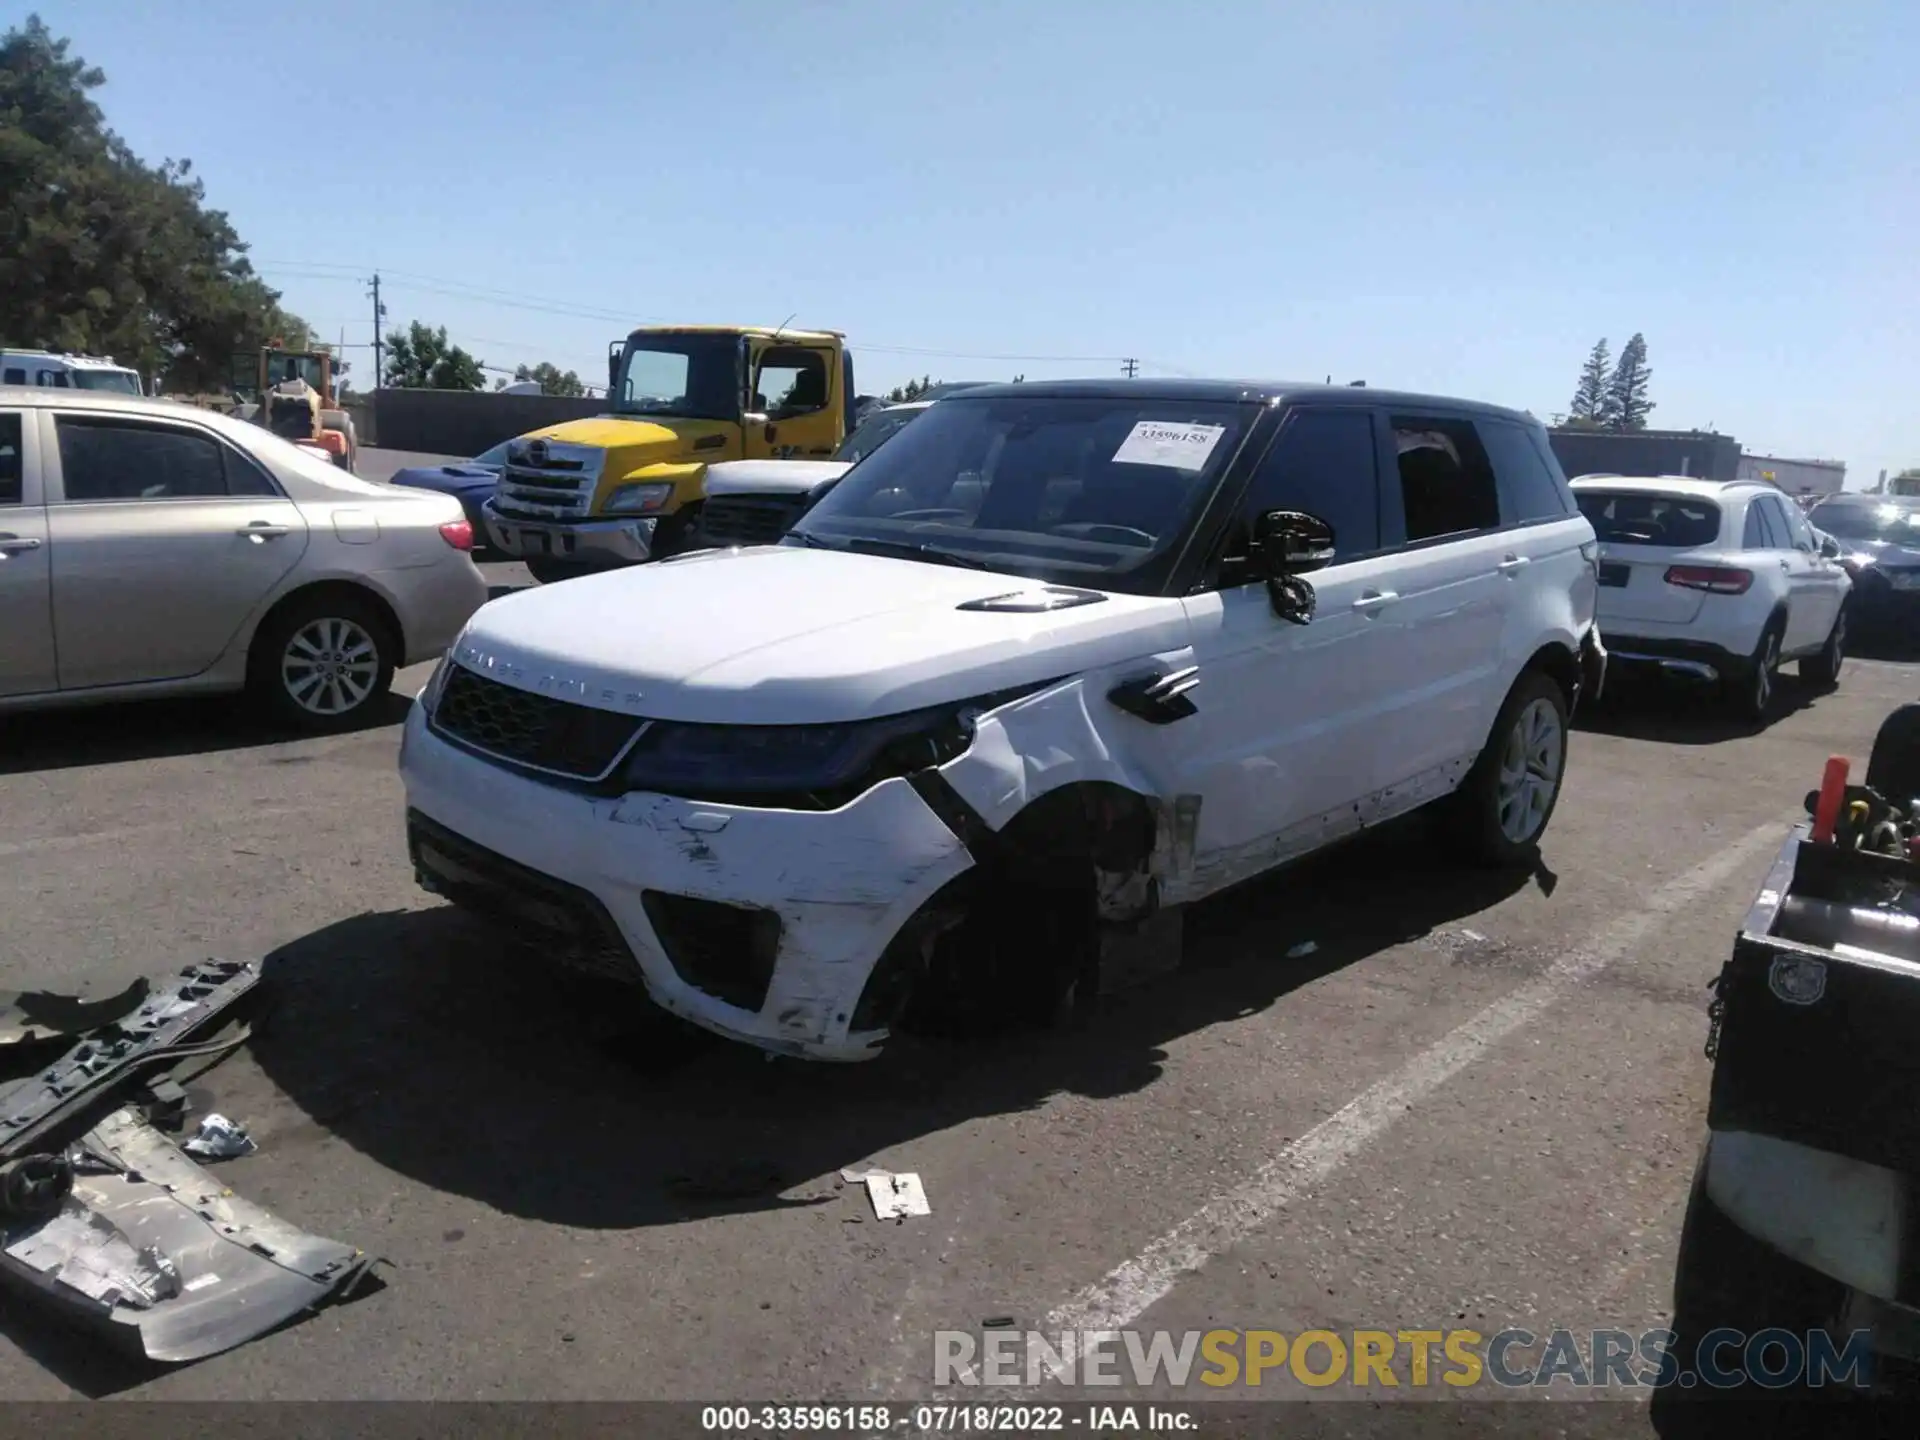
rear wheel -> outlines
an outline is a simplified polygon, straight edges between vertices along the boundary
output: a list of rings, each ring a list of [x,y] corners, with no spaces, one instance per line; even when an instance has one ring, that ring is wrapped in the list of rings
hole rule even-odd
[[[1844,605],[1836,618],[1826,644],[1817,655],[1804,658],[1799,662],[1799,674],[1803,682],[1822,689],[1830,689],[1837,686],[1843,662],[1847,615]]]
[[[254,639],[250,657],[250,690],[257,701],[280,723],[311,732],[332,732],[348,729],[367,720],[390,689],[399,649],[383,617],[371,603],[345,591],[328,591],[297,599],[265,623]]]
[[[1764,723],[1770,708],[1780,660],[1781,627],[1778,621],[1770,622],[1744,674],[1731,678],[1728,699],[1738,717],[1755,724]]]
[[[1454,827],[1471,857],[1480,864],[1501,868],[1529,864],[1537,857],[1538,843],[1556,806],[1564,771],[1567,743],[1567,698],[1559,685],[1547,674],[1531,669],[1520,677],[1503,705],[1486,746],[1452,801]]]

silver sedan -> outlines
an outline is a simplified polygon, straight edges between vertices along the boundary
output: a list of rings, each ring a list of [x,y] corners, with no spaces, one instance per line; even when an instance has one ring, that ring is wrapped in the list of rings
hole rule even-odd
[[[439,656],[487,596],[487,585],[471,560],[472,532],[456,498],[360,480],[258,426],[162,400],[0,387],[0,711],[195,692],[247,691],[278,719],[308,730],[340,730],[361,721],[389,689],[394,668]]]

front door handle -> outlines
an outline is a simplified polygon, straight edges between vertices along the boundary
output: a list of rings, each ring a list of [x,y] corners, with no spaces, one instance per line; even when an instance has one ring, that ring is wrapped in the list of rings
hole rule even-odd
[[[43,541],[34,537],[22,537],[13,533],[0,533],[0,557],[20,552],[34,550],[41,547]]]
[[[1529,558],[1509,554],[1496,566],[1499,572],[1506,575],[1511,575],[1526,567],[1530,562]]]
[[[256,543],[263,543],[268,539],[284,536],[290,532],[288,526],[267,522],[254,522],[234,532],[238,535],[249,539]]]
[[[1354,611],[1364,613],[1373,613],[1393,603],[1399,598],[1396,592],[1369,590],[1353,601],[1351,607]]]

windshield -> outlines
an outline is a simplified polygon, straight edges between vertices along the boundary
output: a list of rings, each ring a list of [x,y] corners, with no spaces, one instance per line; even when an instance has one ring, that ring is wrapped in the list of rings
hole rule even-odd
[[[738,421],[742,408],[744,381],[742,365],[743,343],[739,335],[689,333],[677,335],[648,334],[629,338],[621,358],[618,382],[612,396],[615,413]]]
[[[507,450],[511,442],[507,440],[476,455],[468,463],[474,466],[499,469],[505,467]]]
[[[876,412],[850,434],[832,458],[838,462],[851,464],[870,454],[882,443],[919,415],[926,412],[919,409],[903,409]]]
[[[76,369],[70,372],[74,387],[82,389],[140,395],[142,392],[138,375],[130,370],[106,369]]]
[[[1859,541],[1892,541],[1905,544],[1920,543],[1920,509],[1911,506],[1869,505],[1854,503],[1827,504],[1815,506],[1808,515],[1809,522],[1837,538]]]
[[[1105,398],[1024,396],[974,399],[959,397],[933,405],[849,473],[790,533],[788,542],[895,554],[1145,593],[1157,586],[1181,538],[1237,450],[1255,411],[1240,405]]]
[[[1584,490],[1575,492],[1579,509],[1592,525],[1599,541],[1673,548],[1693,548],[1713,543],[1718,538],[1722,514],[1714,502],[1689,497],[1630,491]]]

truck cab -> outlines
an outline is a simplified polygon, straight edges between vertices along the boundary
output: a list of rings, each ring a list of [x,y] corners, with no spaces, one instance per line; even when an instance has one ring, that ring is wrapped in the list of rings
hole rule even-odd
[[[747,327],[641,327],[609,348],[609,412],[537,429],[510,442],[496,493],[485,509],[489,538],[500,553],[523,560],[540,581],[645,562],[687,548],[704,499],[707,467],[720,462],[753,459],[830,459],[845,437],[855,393],[851,359],[840,333]]]

